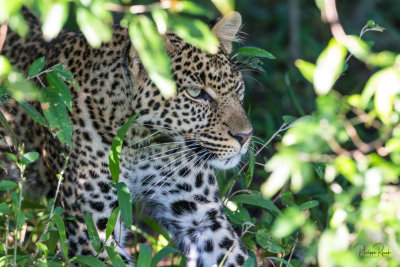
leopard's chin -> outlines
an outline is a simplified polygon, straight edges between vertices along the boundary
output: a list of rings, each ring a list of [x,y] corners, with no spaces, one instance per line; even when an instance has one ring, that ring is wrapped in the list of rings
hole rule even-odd
[[[228,158],[222,159],[215,159],[210,161],[211,166],[215,167],[216,168],[224,170],[233,168],[236,166],[237,166],[241,159],[242,154],[237,154],[233,156]]]

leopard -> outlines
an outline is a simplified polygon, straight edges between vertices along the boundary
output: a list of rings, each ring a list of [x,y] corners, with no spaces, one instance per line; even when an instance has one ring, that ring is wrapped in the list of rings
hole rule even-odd
[[[0,105],[1,111],[16,134],[18,143],[23,143],[26,151],[37,151],[41,156],[26,173],[26,183],[43,195],[53,195],[59,183],[55,175],[64,171],[57,201],[63,208],[65,217],[74,217],[76,220],[65,220],[69,256],[97,254],[90,241],[85,220],[85,213],[90,213],[103,245],[116,244],[116,250],[126,262],[132,259],[126,249],[127,239],[129,231],[123,223],[117,223],[110,238],[106,241],[106,228],[109,217],[118,204],[117,190],[110,184],[113,180],[109,168],[110,147],[117,132],[133,115],[140,114],[126,133],[120,155],[120,169],[119,182],[124,182],[129,188],[132,201],[141,204],[148,213],[170,233],[177,247],[187,257],[187,266],[207,267],[222,263],[226,267],[242,266],[249,255],[238,234],[226,216],[214,169],[226,170],[237,166],[248,150],[252,135],[253,129],[243,106],[245,86],[241,72],[231,57],[232,45],[241,29],[242,19],[238,12],[231,12],[218,19],[209,29],[219,39],[218,53],[211,54],[188,43],[172,32],[165,33],[162,38],[171,63],[171,70],[177,89],[176,97],[165,98],[150,78],[129,36],[128,29],[114,25],[112,40],[101,44],[100,48],[92,48],[80,31],[63,31],[54,39],[49,42],[43,40],[39,26],[32,26],[30,35],[22,39],[10,29],[1,54],[7,57],[13,66],[26,73],[31,63],[37,58],[45,56],[47,67],[62,63],[73,75],[80,87],[69,86],[72,98],[73,111],[68,114],[73,130],[71,148],[60,142],[49,129],[36,123],[12,99]],[[5,129],[0,127],[0,132],[10,146],[13,141]],[[97,256],[106,261],[107,252],[103,251]],[[1,179],[7,179],[7,174],[3,171]],[[120,213],[117,220],[122,222],[123,218]],[[35,20],[33,15],[25,19]]]

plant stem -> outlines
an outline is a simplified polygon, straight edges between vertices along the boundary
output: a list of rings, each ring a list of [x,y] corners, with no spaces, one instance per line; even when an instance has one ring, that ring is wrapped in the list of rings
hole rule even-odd
[[[6,223],[6,233],[5,240],[6,238],[5,243],[5,266],[9,265],[8,264],[8,243],[9,227],[9,222],[10,218],[11,217],[7,216]]]
[[[293,254],[298,242],[298,235],[299,231],[297,231],[295,240],[288,260],[289,263],[291,261]]]
[[[49,225],[52,218],[54,214],[54,210],[59,192],[62,180],[63,180],[63,175],[67,167],[68,163],[69,157],[66,157],[65,160],[64,165],[62,169],[58,178],[58,182],[56,191],[53,204],[52,205],[48,221],[43,232],[38,240],[38,242],[41,242],[42,240],[42,236],[44,236],[48,231]],[[36,247],[36,251],[35,252],[32,256],[32,260],[38,253],[40,248]]]
[[[18,182],[19,192],[18,207],[18,211],[22,210],[21,209],[22,197],[23,191],[22,186],[25,180],[24,173],[26,166],[20,163],[19,162],[18,166],[20,170],[20,181]],[[14,239],[14,261],[13,266],[17,266],[16,260],[17,252],[18,236],[19,228],[17,223],[16,226],[16,227]],[[18,221],[18,220],[19,219],[15,220]],[[23,155],[23,150],[22,153]],[[18,219],[18,214],[17,217]]]

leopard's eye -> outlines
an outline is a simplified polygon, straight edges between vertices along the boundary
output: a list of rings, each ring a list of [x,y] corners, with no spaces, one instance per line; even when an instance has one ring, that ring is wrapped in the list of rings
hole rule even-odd
[[[202,89],[198,88],[187,88],[187,91],[190,96],[196,98],[201,94]]]

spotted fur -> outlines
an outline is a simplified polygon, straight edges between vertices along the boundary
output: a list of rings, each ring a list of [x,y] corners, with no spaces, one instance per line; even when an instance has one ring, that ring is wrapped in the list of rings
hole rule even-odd
[[[67,216],[74,216],[77,220],[66,221],[70,256],[95,254],[89,240],[84,218],[86,212],[91,213],[101,238],[104,243],[106,223],[113,209],[118,206],[116,190],[108,184],[112,181],[108,166],[108,156],[111,143],[118,129],[133,115],[140,112],[140,116],[127,134],[121,154],[121,169],[120,180],[129,186],[133,199],[144,204],[149,213],[171,232],[179,248],[188,257],[188,266],[209,266],[220,263],[229,250],[224,266],[241,266],[247,257],[247,252],[225,215],[213,168],[227,169],[235,166],[247,149],[252,129],[242,106],[244,91],[242,78],[229,57],[232,42],[241,24],[239,13],[232,13],[220,19],[212,29],[220,41],[218,54],[211,55],[186,43],[172,33],[167,34],[164,39],[172,64],[173,74],[178,90],[177,97],[165,100],[147,75],[134,48],[131,44],[126,29],[115,26],[113,40],[96,49],[90,47],[80,32],[65,32],[50,43],[43,42],[38,33],[32,33],[24,42],[13,33],[8,34],[3,54],[15,65],[25,72],[35,58],[46,56],[48,67],[61,62],[74,74],[80,89],[70,88],[73,99],[73,113],[69,115],[73,128],[73,146],[70,150],[64,146],[46,129],[33,122],[12,100],[0,108],[17,134],[19,142],[25,143],[26,151],[40,151],[41,159],[27,172],[29,184],[40,188],[44,194],[53,192],[56,187],[56,175],[61,169],[65,159],[59,153],[70,155],[60,192],[59,200]],[[117,227],[108,243],[116,241],[118,253],[129,259],[124,249],[126,230]],[[192,96],[187,89],[201,89],[199,96]],[[0,127],[0,132],[11,143],[9,136]],[[99,258],[106,258],[105,251]]]

